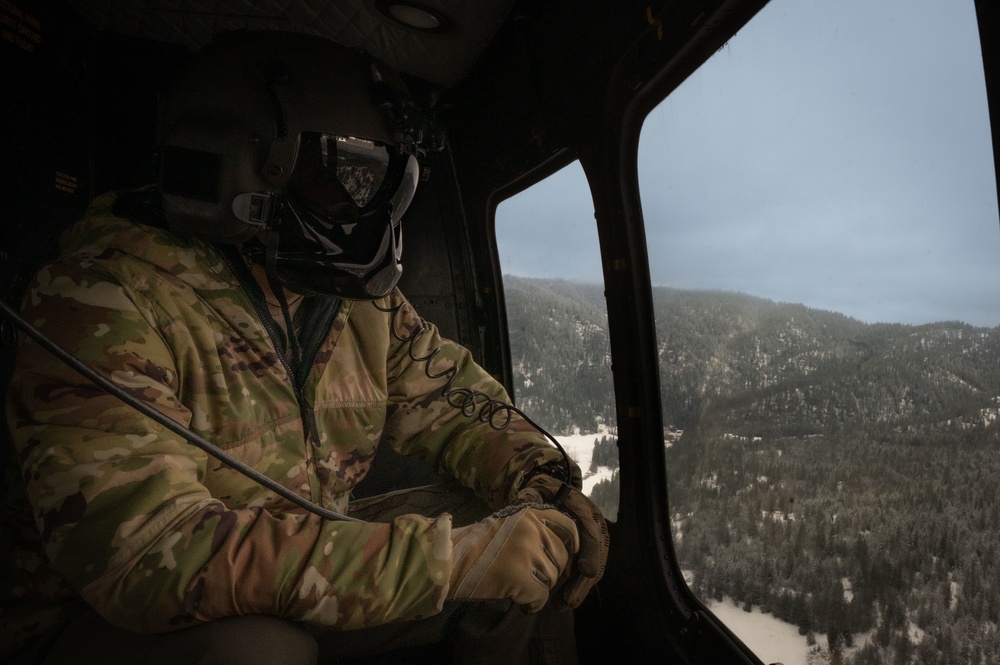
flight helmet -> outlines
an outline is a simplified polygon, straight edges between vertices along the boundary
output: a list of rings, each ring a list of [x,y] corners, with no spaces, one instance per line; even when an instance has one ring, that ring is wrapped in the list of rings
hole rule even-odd
[[[161,106],[159,134],[161,153],[160,189],[163,209],[171,228],[214,242],[238,243],[256,236],[264,240],[267,272],[292,291],[357,299],[378,299],[393,289],[401,274],[402,237],[400,219],[412,200],[419,180],[419,157],[425,150],[442,148],[442,137],[413,103],[395,72],[366,54],[317,37],[295,33],[246,31],[225,35],[194,55]]]

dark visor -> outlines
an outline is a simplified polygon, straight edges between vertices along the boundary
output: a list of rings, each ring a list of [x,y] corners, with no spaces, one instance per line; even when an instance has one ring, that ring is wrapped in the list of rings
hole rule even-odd
[[[415,158],[376,141],[305,131],[301,136],[295,164],[288,183],[286,195],[297,202],[307,206],[313,214],[336,223],[344,223],[365,217],[375,211],[387,210],[393,223],[397,223],[407,208],[415,192],[418,175],[418,166]]]
[[[319,133],[302,133],[296,161],[284,195],[279,198],[274,210],[268,256],[268,270],[295,291],[322,293],[353,299],[379,297],[386,294],[395,284],[400,274],[401,235],[398,222],[414,196],[420,167],[414,157],[374,141]]]

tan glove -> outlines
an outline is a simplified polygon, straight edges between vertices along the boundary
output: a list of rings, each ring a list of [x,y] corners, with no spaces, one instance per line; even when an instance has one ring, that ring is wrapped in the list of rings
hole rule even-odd
[[[580,605],[591,589],[603,575],[607,560],[610,540],[606,521],[598,508],[578,489],[572,485],[559,508],[574,519],[578,528],[580,543],[579,553],[571,570],[569,579],[553,602],[558,609],[574,608]],[[518,503],[553,503],[563,484],[560,480],[544,473],[539,473],[529,479],[525,486],[517,495]]]
[[[503,511],[472,525],[454,529],[452,533],[453,551],[452,556],[453,566],[447,598],[459,600],[509,599],[532,612],[537,612],[547,603],[551,591],[567,568],[572,555],[579,550],[579,538],[574,521],[555,509],[522,507]]]

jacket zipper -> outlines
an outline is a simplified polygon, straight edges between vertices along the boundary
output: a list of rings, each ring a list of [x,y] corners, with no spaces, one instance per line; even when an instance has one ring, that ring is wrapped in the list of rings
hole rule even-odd
[[[305,385],[315,363],[315,359],[323,342],[329,335],[330,329],[340,310],[341,302],[339,299],[332,303],[324,302],[318,305],[316,309],[305,312],[308,316],[302,327],[307,331],[307,336],[302,342],[302,361],[299,370],[300,377],[293,374],[293,384],[303,415],[303,420],[309,432],[308,436],[316,448],[320,447],[320,438],[314,411],[311,403],[304,397]]]
[[[307,440],[317,449],[321,444],[314,409],[305,396],[305,384],[315,362],[315,358],[323,340],[327,337],[342,303],[338,300],[331,305],[321,305],[316,316],[311,316],[309,323],[323,324],[314,326],[303,326],[315,330],[304,340],[302,365],[299,372],[294,371],[285,353],[279,332],[272,318],[262,291],[234,247],[216,245],[215,249],[231,272],[236,278],[269,336],[278,358],[291,381]]]

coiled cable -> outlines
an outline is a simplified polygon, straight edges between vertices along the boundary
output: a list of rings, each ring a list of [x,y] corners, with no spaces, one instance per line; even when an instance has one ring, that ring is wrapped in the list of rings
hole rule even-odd
[[[552,504],[559,506],[571,489],[572,471],[573,465],[566,451],[556,438],[514,405],[494,398],[489,394],[464,387],[456,387],[452,385],[458,372],[458,366],[453,364],[441,371],[434,372],[431,367],[435,358],[442,350],[440,346],[420,357],[414,349],[419,338],[430,331],[423,319],[418,316],[419,328],[410,335],[399,332],[401,327],[398,323],[399,312],[409,303],[405,301],[393,306],[385,307],[372,300],[373,306],[381,312],[390,314],[390,331],[394,339],[407,346],[407,355],[413,362],[422,363],[425,375],[432,380],[447,378],[440,391],[450,406],[459,410],[467,417],[474,418],[498,431],[504,430],[510,425],[515,414],[549,440],[562,455],[563,477],[558,478],[563,483]]]

